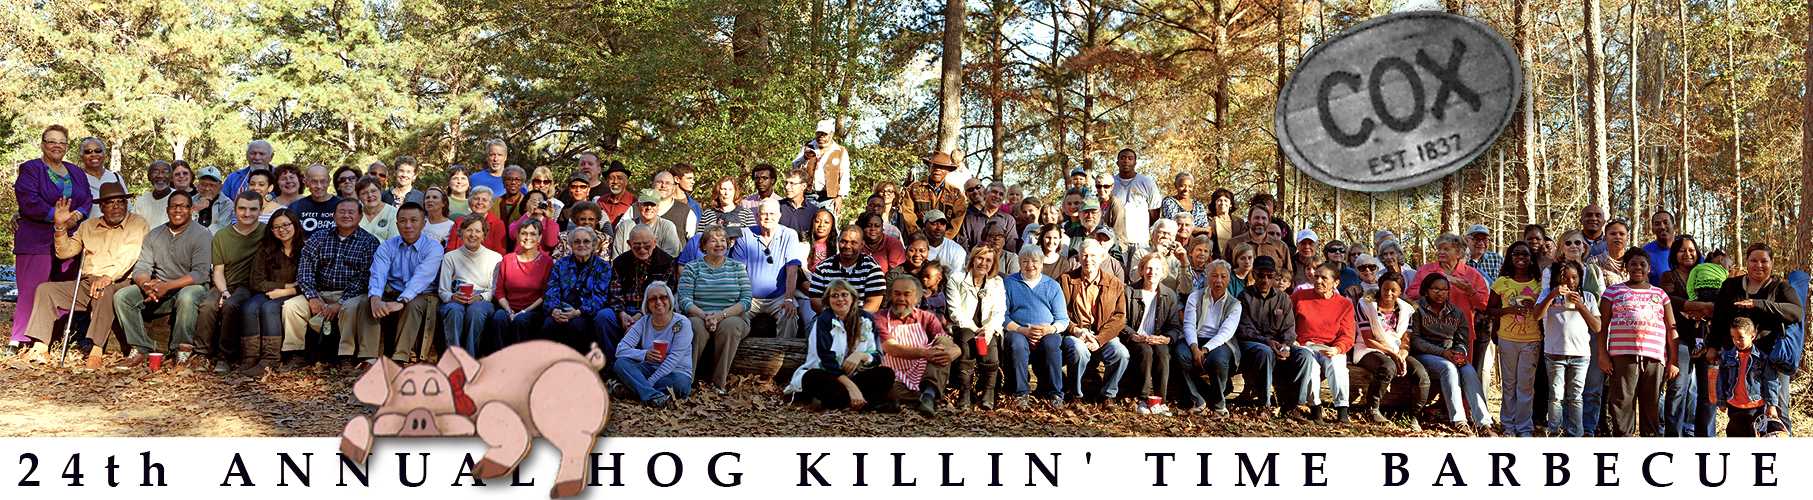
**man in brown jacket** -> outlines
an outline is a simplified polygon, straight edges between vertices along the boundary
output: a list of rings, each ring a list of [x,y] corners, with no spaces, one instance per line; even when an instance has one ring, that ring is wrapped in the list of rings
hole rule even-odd
[[[1081,378],[1084,372],[1093,370],[1098,363],[1107,363],[1100,395],[1104,411],[1116,408],[1112,401],[1118,394],[1118,387],[1127,367],[1129,352],[1118,338],[1126,326],[1126,289],[1122,280],[1102,271],[1101,264],[1108,254],[1104,242],[1091,239],[1083,242],[1080,250],[1079,267],[1064,274],[1058,280],[1071,321],[1066,342],[1069,370],[1065,386],[1072,398],[1082,398]]]
[[[1291,257],[1293,253],[1290,246],[1277,237],[1274,237],[1267,233],[1267,228],[1270,224],[1271,211],[1263,206],[1255,205],[1249,209],[1248,218],[1249,232],[1229,239],[1228,249],[1236,249],[1243,243],[1253,243],[1257,250],[1254,256],[1270,256],[1278,267],[1279,276],[1289,278],[1292,274]],[[1286,288],[1290,285],[1284,284]]]

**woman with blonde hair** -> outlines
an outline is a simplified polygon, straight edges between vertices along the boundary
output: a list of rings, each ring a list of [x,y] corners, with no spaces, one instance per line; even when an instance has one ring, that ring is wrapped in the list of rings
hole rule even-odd
[[[984,410],[993,410],[1000,365],[1000,357],[1007,306],[1002,275],[994,271],[996,257],[1001,251],[993,246],[979,246],[969,253],[965,275],[948,280],[951,300],[951,320],[955,327],[954,339],[963,351],[954,368],[954,384],[959,390],[957,409],[963,409],[974,403]]]

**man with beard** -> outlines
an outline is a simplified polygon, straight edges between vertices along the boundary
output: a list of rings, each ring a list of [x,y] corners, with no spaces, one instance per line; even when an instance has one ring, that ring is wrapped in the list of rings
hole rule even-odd
[[[583,194],[577,197],[569,196],[560,199],[567,207],[578,201],[591,201],[611,193],[602,175],[600,158],[596,152],[587,151],[579,155],[576,176],[581,177],[587,181]]]
[[[168,222],[164,214],[168,201],[168,197],[173,191],[170,182],[172,168],[170,164],[162,160],[152,162],[147,168],[147,179],[153,188],[133,201],[129,211],[144,218],[154,227]]]
[[[605,185],[608,192],[598,196],[597,201],[609,221],[617,221],[624,218],[624,214],[633,209],[638,202],[638,196],[628,190],[630,172],[619,162],[613,161],[609,170],[605,172]]]
[[[145,236],[151,228],[142,217],[127,211],[129,194],[120,182],[103,184],[99,197],[93,203],[103,216],[82,221],[72,236],[67,230],[80,217],[66,197],[57,204],[53,215],[56,257],[66,259],[82,255],[82,281],[46,282],[36,288],[26,335],[34,340],[40,355],[48,353],[48,346],[57,324],[57,309],[93,312],[86,335],[93,343],[88,362],[89,370],[100,368],[104,346],[112,339],[111,330],[114,325],[113,295],[130,284],[124,278],[137,262]],[[73,295],[77,298],[69,308],[58,307],[61,300]],[[75,293],[79,285],[86,293]]]
[[[212,270],[211,253],[213,233],[191,224],[192,199],[187,193],[173,192],[166,201],[166,216],[169,222],[152,228],[145,237],[139,257],[132,271],[132,283],[137,286],[121,288],[114,296],[115,316],[133,350],[115,369],[130,370],[145,363],[156,345],[146,332],[146,316],[176,315],[171,330],[170,346],[177,356],[177,365],[189,364],[194,351],[193,336],[198,319],[199,304],[206,294],[206,286]]]
[[[225,178],[222,191],[227,200],[231,200],[242,190],[247,189],[250,173],[261,170],[268,171],[272,168],[270,164],[274,155],[272,147],[269,143],[263,140],[256,140],[248,144],[245,154],[247,163],[247,167],[234,171]]]
[[[630,229],[628,240],[629,251],[617,256],[611,263],[613,270],[608,297],[612,301],[597,319],[607,340],[614,346],[624,333],[646,313],[641,310],[642,296],[650,284],[657,281],[679,284],[679,266],[676,262],[675,257],[659,248],[654,230],[650,226],[640,224]],[[606,350],[606,358],[614,358],[614,350]],[[703,331],[695,332],[695,338],[709,335]],[[696,350],[693,354],[695,358],[704,351]],[[695,341],[694,345],[703,345],[703,339]]]
[[[485,145],[486,169],[470,173],[468,179],[471,187],[485,186],[493,193],[494,197],[501,197],[505,195],[503,178],[508,161],[508,144],[501,139],[493,139]]]
[[[927,212],[936,210],[942,214],[963,214],[967,212],[967,204],[960,190],[946,181],[947,175],[958,168],[957,163],[962,157],[961,150],[949,153],[938,151],[921,160],[928,169],[927,177],[908,186],[906,191],[907,205],[902,213],[908,226],[922,227],[921,219]],[[952,221],[944,237],[953,238],[961,232],[963,225],[962,220]]]

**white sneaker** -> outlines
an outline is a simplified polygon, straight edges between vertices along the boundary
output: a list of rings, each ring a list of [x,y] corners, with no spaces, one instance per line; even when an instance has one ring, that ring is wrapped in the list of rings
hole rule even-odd
[[[1142,414],[1142,415],[1151,413],[1150,409],[1148,405],[1145,401],[1139,401],[1136,406],[1136,414]]]
[[[1173,416],[1173,412],[1168,407],[1168,405],[1161,404],[1156,406],[1151,407],[1148,413],[1154,415]]]

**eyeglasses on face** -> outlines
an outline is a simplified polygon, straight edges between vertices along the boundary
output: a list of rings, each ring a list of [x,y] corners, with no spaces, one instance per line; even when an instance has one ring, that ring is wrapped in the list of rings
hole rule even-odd
[[[1364,265],[1357,267],[1357,270],[1367,272],[1379,270],[1379,266],[1373,265]]]
[[[84,149],[80,152],[85,155],[88,154],[99,154],[104,152],[104,149],[97,148],[95,149]]]

